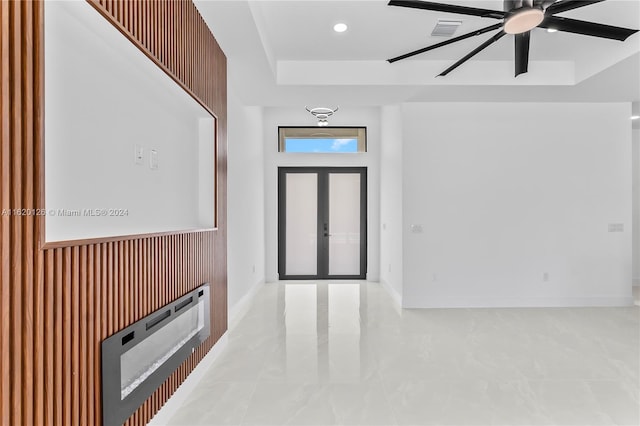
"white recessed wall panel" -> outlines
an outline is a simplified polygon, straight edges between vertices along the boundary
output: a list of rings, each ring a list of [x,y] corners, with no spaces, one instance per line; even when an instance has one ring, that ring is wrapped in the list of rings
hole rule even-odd
[[[215,198],[214,181],[214,153],[215,119],[139,50],[85,2],[46,2],[45,10],[45,172],[46,240],[51,241],[68,240],[214,227]],[[141,159],[136,162],[136,146],[142,150]]]
[[[631,248],[632,177],[630,104],[569,104],[455,103],[437,104],[403,104],[403,303],[404,307],[622,305],[631,303]],[[609,224],[623,224],[624,232],[609,232]],[[411,225],[421,226],[422,233],[412,232]]]
[[[402,148],[403,140],[401,107],[398,105],[382,107],[380,115],[381,131],[380,180],[380,282],[400,305],[402,297],[402,273],[403,265],[402,248],[403,240],[402,205],[403,201],[402,186],[403,165],[402,160]]]
[[[230,318],[244,305],[242,301],[247,300],[253,289],[256,289],[258,284],[264,282],[265,246],[264,153],[263,140],[262,111],[260,107],[248,107],[241,104],[237,97],[233,86],[228,86],[228,119],[227,123],[228,159],[227,205],[229,213],[227,217],[228,237],[228,301]]]

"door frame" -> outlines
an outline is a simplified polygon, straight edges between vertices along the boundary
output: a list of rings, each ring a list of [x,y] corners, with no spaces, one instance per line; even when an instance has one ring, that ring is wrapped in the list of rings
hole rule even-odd
[[[367,265],[367,167],[278,167],[278,274],[280,280],[356,279],[366,279]],[[329,275],[329,236],[325,232],[325,224],[328,225],[329,209],[329,192],[328,177],[330,173],[360,173],[360,274],[354,275]],[[316,173],[318,177],[317,204],[318,208],[317,223],[317,275],[286,275],[286,175],[290,173]]]

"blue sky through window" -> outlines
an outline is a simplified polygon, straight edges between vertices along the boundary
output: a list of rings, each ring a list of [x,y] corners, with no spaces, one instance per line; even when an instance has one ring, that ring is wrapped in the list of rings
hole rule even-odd
[[[291,153],[358,153],[357,139],[353,138],[285,138],[285,151]]]

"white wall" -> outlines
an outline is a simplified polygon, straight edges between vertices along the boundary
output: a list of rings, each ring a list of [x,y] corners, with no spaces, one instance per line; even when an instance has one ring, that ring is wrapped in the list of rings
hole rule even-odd
[[[633,268],[634,286],[640,286],[640,129],[634,128],[632,132],[632,142],[633,146],[632,150],[633,156]]]
[[[45,204],[49,213],[46,219],[46,240],[52,241],[213,227],[213,197],[199,197],[199,193],[213,194],[213,117],[101,16],[86,2],[49,2],[45,3]],[[118,209],[123,216],[90,216],[86,210]],[[142,164],[137,165],[134,160],[135,144],[144,148]],[[151,149],[158,152],[158,169],[153,171],[149,166]],[[59,210],[79,211],[80,216],[63,216]]]
[[[265,154],[264,182],[266,241],[266,280],[272,282],[278,280],[277,267],[277,171],[279,166],[356,166],[368,168],[368,248],[367,252],[368,260],[367,279],[374,281],[379,280],[379,243],[380,177],[379,173],[380,139],[379,108],[357,108],[343,107],[328,121],[335,126],[367,126],[368,154],[296,154],[278,153],[278,126],[313,126],[317,123],[303,107],[298,108],[264,108],[264,130],[263,134]]]
[[[264,282],[265,267],[264,172],[264,154],[262,112],[260,107],[244,107],[235,95],[233,88],[229,86],[228,95],[228,304],[231,317],[242,299],[249,296],[256,287]]]
[[[403,228],[402,215],[402,118],[400,106],[386,106],[381,108],[381,115],[380,119],[381,127],[380,182],[380,281],[400,305],[402,298],[402,270],[403,266],[402,247],[402,232]]]
[[[403,207],[404,237],[403,306],[408,307],[609,305],[631,304],[631,130],[629,124],[630,104],[527,104],[421,103],[403,105]],[[608,233],[609,223],[624,223],[625,232]],[[423,233],[412,233],[411,224],[422,226]]]

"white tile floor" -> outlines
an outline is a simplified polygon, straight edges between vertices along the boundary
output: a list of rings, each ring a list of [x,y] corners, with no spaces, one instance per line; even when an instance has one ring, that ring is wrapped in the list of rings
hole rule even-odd
[[[630,425],[640,425],[640,308],[460,309],[400,310],[378,284],[359,282],[299,282],[268,284],[261,289],[247,314],[229,331],[229,344],[173,419],[171,425]]]

